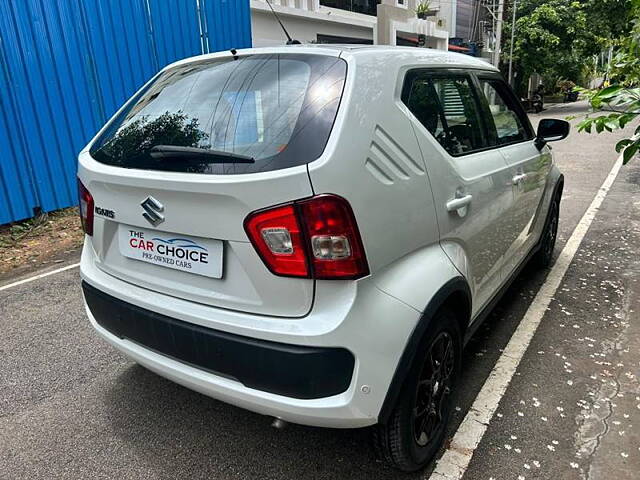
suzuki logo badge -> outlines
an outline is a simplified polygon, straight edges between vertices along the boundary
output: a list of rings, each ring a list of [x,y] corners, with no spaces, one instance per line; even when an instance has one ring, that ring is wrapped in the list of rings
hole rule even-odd
[[[153,196],[148,196],[141,204],[144,210],[142,216],[154,226],[156,226],[163,222],[166,218],[160,212],[164,212],[164,206],[157,200]]]

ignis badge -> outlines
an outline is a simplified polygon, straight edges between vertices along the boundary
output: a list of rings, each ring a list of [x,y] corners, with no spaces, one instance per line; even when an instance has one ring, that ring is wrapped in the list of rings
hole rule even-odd
[[[101,216],[108,218],[113,219],[115,218],[115,214],[114,210],[106,209],[95,205],[94,210],[95,214]]]

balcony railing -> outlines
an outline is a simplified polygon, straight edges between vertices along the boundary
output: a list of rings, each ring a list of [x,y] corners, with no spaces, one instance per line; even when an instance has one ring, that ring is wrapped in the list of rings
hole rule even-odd
[[[375,16],[377,13],[377,6],[382,0],[320,0],[320,4],[324,6],[329,7]]]

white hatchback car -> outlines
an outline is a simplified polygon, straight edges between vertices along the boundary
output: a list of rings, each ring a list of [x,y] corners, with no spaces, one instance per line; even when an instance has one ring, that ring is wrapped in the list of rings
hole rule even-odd
[[[166,67],[127,102],[79,155],[79,182],[82,222],[87,235],[80,265],[88,317],[100,335],[139,364],[190,389],[256,412],[304,425],[345,428],[371,426],[376,447],[382,458],[404,471],[422,468],[442,445],[463,346],[520,269],[532,257],[544,267],[552,260],[563,180],[545,143],[568,135],[567,122],[542,119],[536,136],[518,100],[493,66],[468,56],[417,48],[343,46],[294,46],[225,52],[184,60]]]

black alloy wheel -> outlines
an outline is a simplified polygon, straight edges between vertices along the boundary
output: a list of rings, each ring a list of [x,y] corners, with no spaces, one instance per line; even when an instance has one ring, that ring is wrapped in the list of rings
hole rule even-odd
[[[443,308],[434,315],[422,337],[411,366],[404,381],[402,389],[388,420],[372,428],[373,445],[378,457],[393,467],[403,471],[411,472],[424,468],[436,454],[443,444],[452,406],[452,396],[460,367],[462,346],[462,338],[456,316],[448,308]]]
[[[432,343],[426,356],[418,382],[413,412],[413,419],[412,424],[414,441],[421,447],[425,447],[434,438],[442,426],[445,415],[444,407],[451,392],[455,363],[453,339],[448,332],[442,331]]]
[[[542,231],[540,248],[534,258],[536,264],[541,268],[547,268],[553,264],[553,255],[556,241],[559,222],[559,195],[555,196],[550,206],[549,217],[547,223],[543,232]]]

